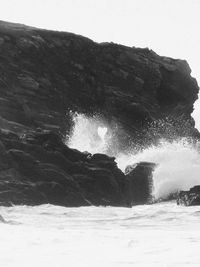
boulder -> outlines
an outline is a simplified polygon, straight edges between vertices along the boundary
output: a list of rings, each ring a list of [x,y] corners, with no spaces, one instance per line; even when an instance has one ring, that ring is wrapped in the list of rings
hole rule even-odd
[[[180,191],[178,194],[177,199],[177,203],[178,205],[193,206],[200,205],[200,185],[198,185],[193,187],[188,191]]]
[[[142,204],[151,203],[153,180],[152,181],[153,174],[154,168],[155,170],[156,165],[155,163],[145,162],[141,162],[136,164],[127,166],[126,171],[125,169],[126,179],[126,187],[129,204],[131,206],[137,204]]]

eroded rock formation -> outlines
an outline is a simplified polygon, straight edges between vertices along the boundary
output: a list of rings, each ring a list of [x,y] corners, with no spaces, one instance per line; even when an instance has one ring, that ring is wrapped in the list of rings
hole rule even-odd
[[[150,203],[152,202],[151,195],[152,197],[153,181],[153,172],[156,166],[156,164],[155,163],[145,162],[141,162],[136,164],[132,165],[126,167],[125,173],[126,177],[127,198],[131,206],[135,204],[141,204]]]
[[[198,132],[194,129],[194,122],[191,116],[194,102],[197,98],[198,92],[198,87],[195,79],[190,76],[191,71],[186,61],[173,59],[159,56],[151,50],[124,46],[111,43],[104,43],[98,44],[87,38],[70,33],[42,30],[12,23],[0,22],[0,159],[0,200],[2,204],[33,204],[50,203],[68,206],[91,205],[118,205],[125,206],[135,202],[127,198],[126,177],[117,167],[113,158],[102,155],[95,155],[85,154],[68,148],[63,142],[66,134],[70,131],[72,123],[70,116],[70,110],[89,115],[98,114],[109,124],[115,123],[123,127],[123,134],[117,131],[116,136],[119,146],[127,147],[132,142],[146,143],[160,135],[197,136]],[[170,131],[160,123],[166,116],[170,124]],[[149,134],[159,123],[161,127],[153,135]]]

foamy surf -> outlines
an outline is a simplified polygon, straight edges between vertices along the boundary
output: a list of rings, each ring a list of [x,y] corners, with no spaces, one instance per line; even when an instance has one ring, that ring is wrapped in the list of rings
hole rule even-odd
[[[72,267],[94,267],[147,266],[198,266],[200,259],[199,253],[200,237],[199,224],[200,212],[198,207],[181,207],[172,202],[150,205],[136,206],[132,208],[92,207],[68,208],[50,205],[44,205],[33,207],[24,206],[8,207],[0,207],[0,212],[6,220],[15,221],[19,225],[0,224],[0,262],[2,267],[33,267],[37,266],[50,267],[58,266],[63,267],[67,266]]]

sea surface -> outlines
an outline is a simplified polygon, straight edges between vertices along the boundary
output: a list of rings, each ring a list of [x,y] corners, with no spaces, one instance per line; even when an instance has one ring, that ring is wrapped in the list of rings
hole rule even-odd
[[[26,206],[0,207],[0,213],[2,217],[0,221],[0,266],[5,267],[65,267],[88,266],[86,267],[137,266],[157,266],[161,267],[178,266],[200,266],[200,207],[191,207],[177,206],[175,202],[164,202],[159,204],[135,206],[131,208],[103,207],[91,207],[69,208],[51,205],[44,205],[32,207]]]

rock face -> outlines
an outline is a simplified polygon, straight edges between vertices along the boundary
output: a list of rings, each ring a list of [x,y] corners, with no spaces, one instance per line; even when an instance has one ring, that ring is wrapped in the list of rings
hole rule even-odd
[[[117,167],[114,159],[100,154],[92,155],[73,150],[64,145],[63,141],[71,129],[72,121],[70,115],[71,111],[82,113],[88,115],[98,114],[108,124],[116,124],[123,128],[123,135],[117,130],[115,143],[126,148],[132,142],[144,144],[164,135],[169,138],[174,135],[183,136],[197,136],[198,132],[194,128],[194,122],[191,116],[194,102],[197,98],[198,88],[196,80],[190,76],[191,71],[186,61],[173,59],[159,56],[154,52],[148,49],[132,48],[111,43],[104,43],[98,44],[87,38],[70,33],[42,30],[17,24],[8,23],[0,21],[0,150],[0,202],[5,205],[14,204],[34,204],[50,203],[68,206],[91,205],[111,205],[126,206],[136,203],[145,203],[148,198],[147,181],[145,177],[149,177],[152,166],[142,165],[137,166],[126,177]],[[163,127],[162,120],[167,117],[167,127]],[[140,184],[145,184],[143,193]],[[158,129],[155,134],[154,127]],[[142,180],[138,180],[140,175]]]
[[[0,133],[1,140],[0,147],[1,164],[0,169],[0,205],[22,204],[35,205],[48,203],[66,206],[106,205],[119,206],[131,206],[135,204],[142,204],[146,203],[150,193],[146,180],[151,176],[152,164],[142,163],[132,168],[131,172],[126,176],[117,167],[114,159],[103,154],[96,154],[82,153],[77,150],[68,148],[62,141],[60,136],[48,130],[28,133],[20,137],[15,134],[8,131],[2,130]]]
[[[156,135],[172,135],[176,134],[182,136],[195,135],[194,123],[191,117],[194,102],[197,98],[198,88],[196,80],[190,76],[191,71],[186,61],[173,59],[159,56],[151,50],[124,46],[111,43],[96,43],[87,38],[70,33],[42,30],[17,24],[0,22],[0,126],[5,129],[9,129],[19,133],[38,127],[49,130],[60,131],[64,134],[70,129],[71,122],[68,116],[70,110],[90,115],[98,113],[109,123],[114,121],[124,129],[126,134],[116,136],[121,144],[128,146],[128,138],[142,143],[146,134],[145,142],[150,138],[149,131],[143,131],[147,125],[153,126],[159,126],[160,120],[167,118],[168,122],[173,126],[168,129],[161,124]]]
[[[188,191],[180,191],[177,198],[177,203],[178,205],[193,206],[200,205],[200,185],[198,185],[193,187]]]
[[[154,170],[156,166],[156,164],[148,162],[140,162],[140,163],[128,166],[127,167],[125,171],[126,177],[127,194],[130,205],[131,206],[134,204],[141,204],[150,203],[151,201],[151,196],[153,184],[153,177],[152,175]]]

